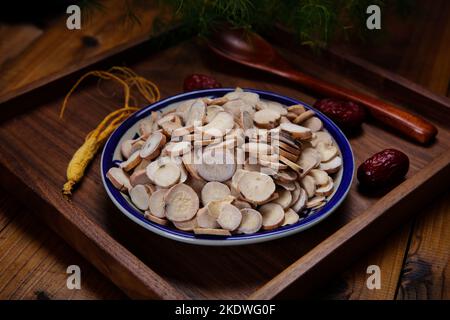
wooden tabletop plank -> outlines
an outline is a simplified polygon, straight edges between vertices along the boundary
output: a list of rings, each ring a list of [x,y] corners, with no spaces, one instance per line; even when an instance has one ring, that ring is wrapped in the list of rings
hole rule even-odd
[[[81,30],[70,30],[65,26],[68,15],[64,14],[55,19],[42,29],[28,25],[14,28],[6,27],[0,29],[1,48],[0,53],[5,52],[10,48],[14,47],[17,54],[8,54],[8,59],[3,59],[0,54],[0,103],[57,79],[153,37],[153,23],[159,12],[156,6],[148,2],[142,2],[137,10],[141,20],[139,24],[124,23],[124,2],[119,0],[112,0],[104,3],[105,7],[101,10],[90,9],[89,19],[84,19],[85,10],[81,13],[83,18]],[[13,31],[18,37],[10,36]]]
[[[13,198],[7,191],[2,189],[0,193],[0,299],[114,299],[125,298],[124,294],[77,253],[34,216],[30,211],[23,208],[20,202]],[[66,285],[68,275],[65,271],[69,265],[79,265],[81,272],[81,290],[69,290]],[[3,223],[8,219],[8,224]]]

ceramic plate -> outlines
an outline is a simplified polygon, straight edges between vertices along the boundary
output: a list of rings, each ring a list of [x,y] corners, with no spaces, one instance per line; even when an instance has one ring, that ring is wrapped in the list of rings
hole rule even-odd
[[[106,176],[108,170],[120,161],[120,145],[123,140],[135,138],[138,131],[137,123],[149,115],[153,111],[173,106],[185,100],[202,97],[220,97],[235,89],[229,88],[221,88],[189,92],[170,97],[148,106],[132,115],[115,130],[105,145],[102,153],[101,164],[101,172],[103,183],[108,195],[121,212],[138,224],[152,232],[171,239],[188,243],[202,245],[212,245],[223,246],[249,244],[272,240],[294,234],[309,228],[326,218],[341,204],[350,189],[354,172],[354,159],[350,144],[341,130],[327,117],[318,111],[314,110],[323,123],[325,129],[330,133],[339,149],[343,162],[341,169],[334,175],[335,191],[327,200],[325,205],[314,211],[302,211],[300,220],[295,224],[278,228],[274,230],[264,231],[249,235],[234,235],[227,237],[200,235],[194,235],[193,233],[181,231],[170,226],[163,226],[145,219],[141,211],[134,207],[127,195],[115,189]],[[287,106],[298,104],[302,104],[308,109],[314,109],[303,102],[281,95],[266,91],[250,89],[243,90],[256,93],[263,99],[280,103]]]

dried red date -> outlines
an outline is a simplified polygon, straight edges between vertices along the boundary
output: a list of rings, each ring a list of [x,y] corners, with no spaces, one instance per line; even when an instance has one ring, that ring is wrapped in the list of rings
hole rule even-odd
[[[365,112],[362,106],[353,102],[349,101],[344,101],[332,99],[323,99],[318,101],[314,105],[314,107],[329,117],[335,122],[343,129],[352,129],[360,127],[365,118]]]
[[[184,85],[183,86],[184,92],[194,91],[195,90],[207,89],[218,88],[222,87],[222,86],[217,80],[212,77],[206,75],[200,74],[194,74],[187,76],[184,81]]]
[[[373,188],[380,188],[391,184],[398,181],[404,177],[408,171],[409,167],[409,159],[407,155],[400,151],[395,149],[387,149],[375,154],[363,162],[359,167],[357,173],[358,180],[363,186]]]

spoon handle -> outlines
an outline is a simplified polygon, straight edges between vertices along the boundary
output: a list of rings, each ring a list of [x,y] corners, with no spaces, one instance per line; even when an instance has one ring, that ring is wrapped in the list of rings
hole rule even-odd
[[[274,71],[279,75],[289,79],[310,89],[315,92],[325,96],[354,101],[363,105],[368,109],[373,117],[392,128],[420,143],[425,144],[430,142],[437,135],[437,129],[434,125],[422,118],[376,98],[341,87],[318,79],[291,69],[287,71]]]

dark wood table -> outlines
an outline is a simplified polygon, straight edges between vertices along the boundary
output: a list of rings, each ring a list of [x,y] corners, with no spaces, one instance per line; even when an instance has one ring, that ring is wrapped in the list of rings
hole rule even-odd
[[[388,238],[383,241],[325,287],[317,289],[316,296],[320,298],[345,299],[450,299],[450,191],[432,205],[399,228]],[[0,197],[0,299],[108,299],[125,298],[124,294],[38,219],[6,190],[1,190]],[[58,70],[78,67],[108,53],[112,53],[150,36],[151,24],[155,16],[154,8],[148,7],[143,24],[121,32],[109,26],[119,21],[118,11],[110,9],[80,31],[73,31],[68,38],[65,26],[65,17],[58,17],[39,27],[28,23],[10,24],[0,24],[0,97],[7,97],[10,91],[21,87],[25,91],[44,83],[49,75],[56,74]],[[360,50],[360,55],[441,95],[450,97],[450,7],[448,1],[436,1],[436,5],[424,7],[419,16],[409,17],[413,22],[408,30],[396,29],[400,44],[396,47],[388,46],[378,49],[379,56],[370,56],[364,48]],[[66,267],[74,264],[80,266],[82,271],[82,290],[69,290],[66,286]],[[379,265],[382,273],[382,286],[380,290],[368,290],[366,286],[366,269],[368,265]],[[401,42],[405,32],[410,33],[409,41]],[[119,1],[111,1],[113,8]]]

